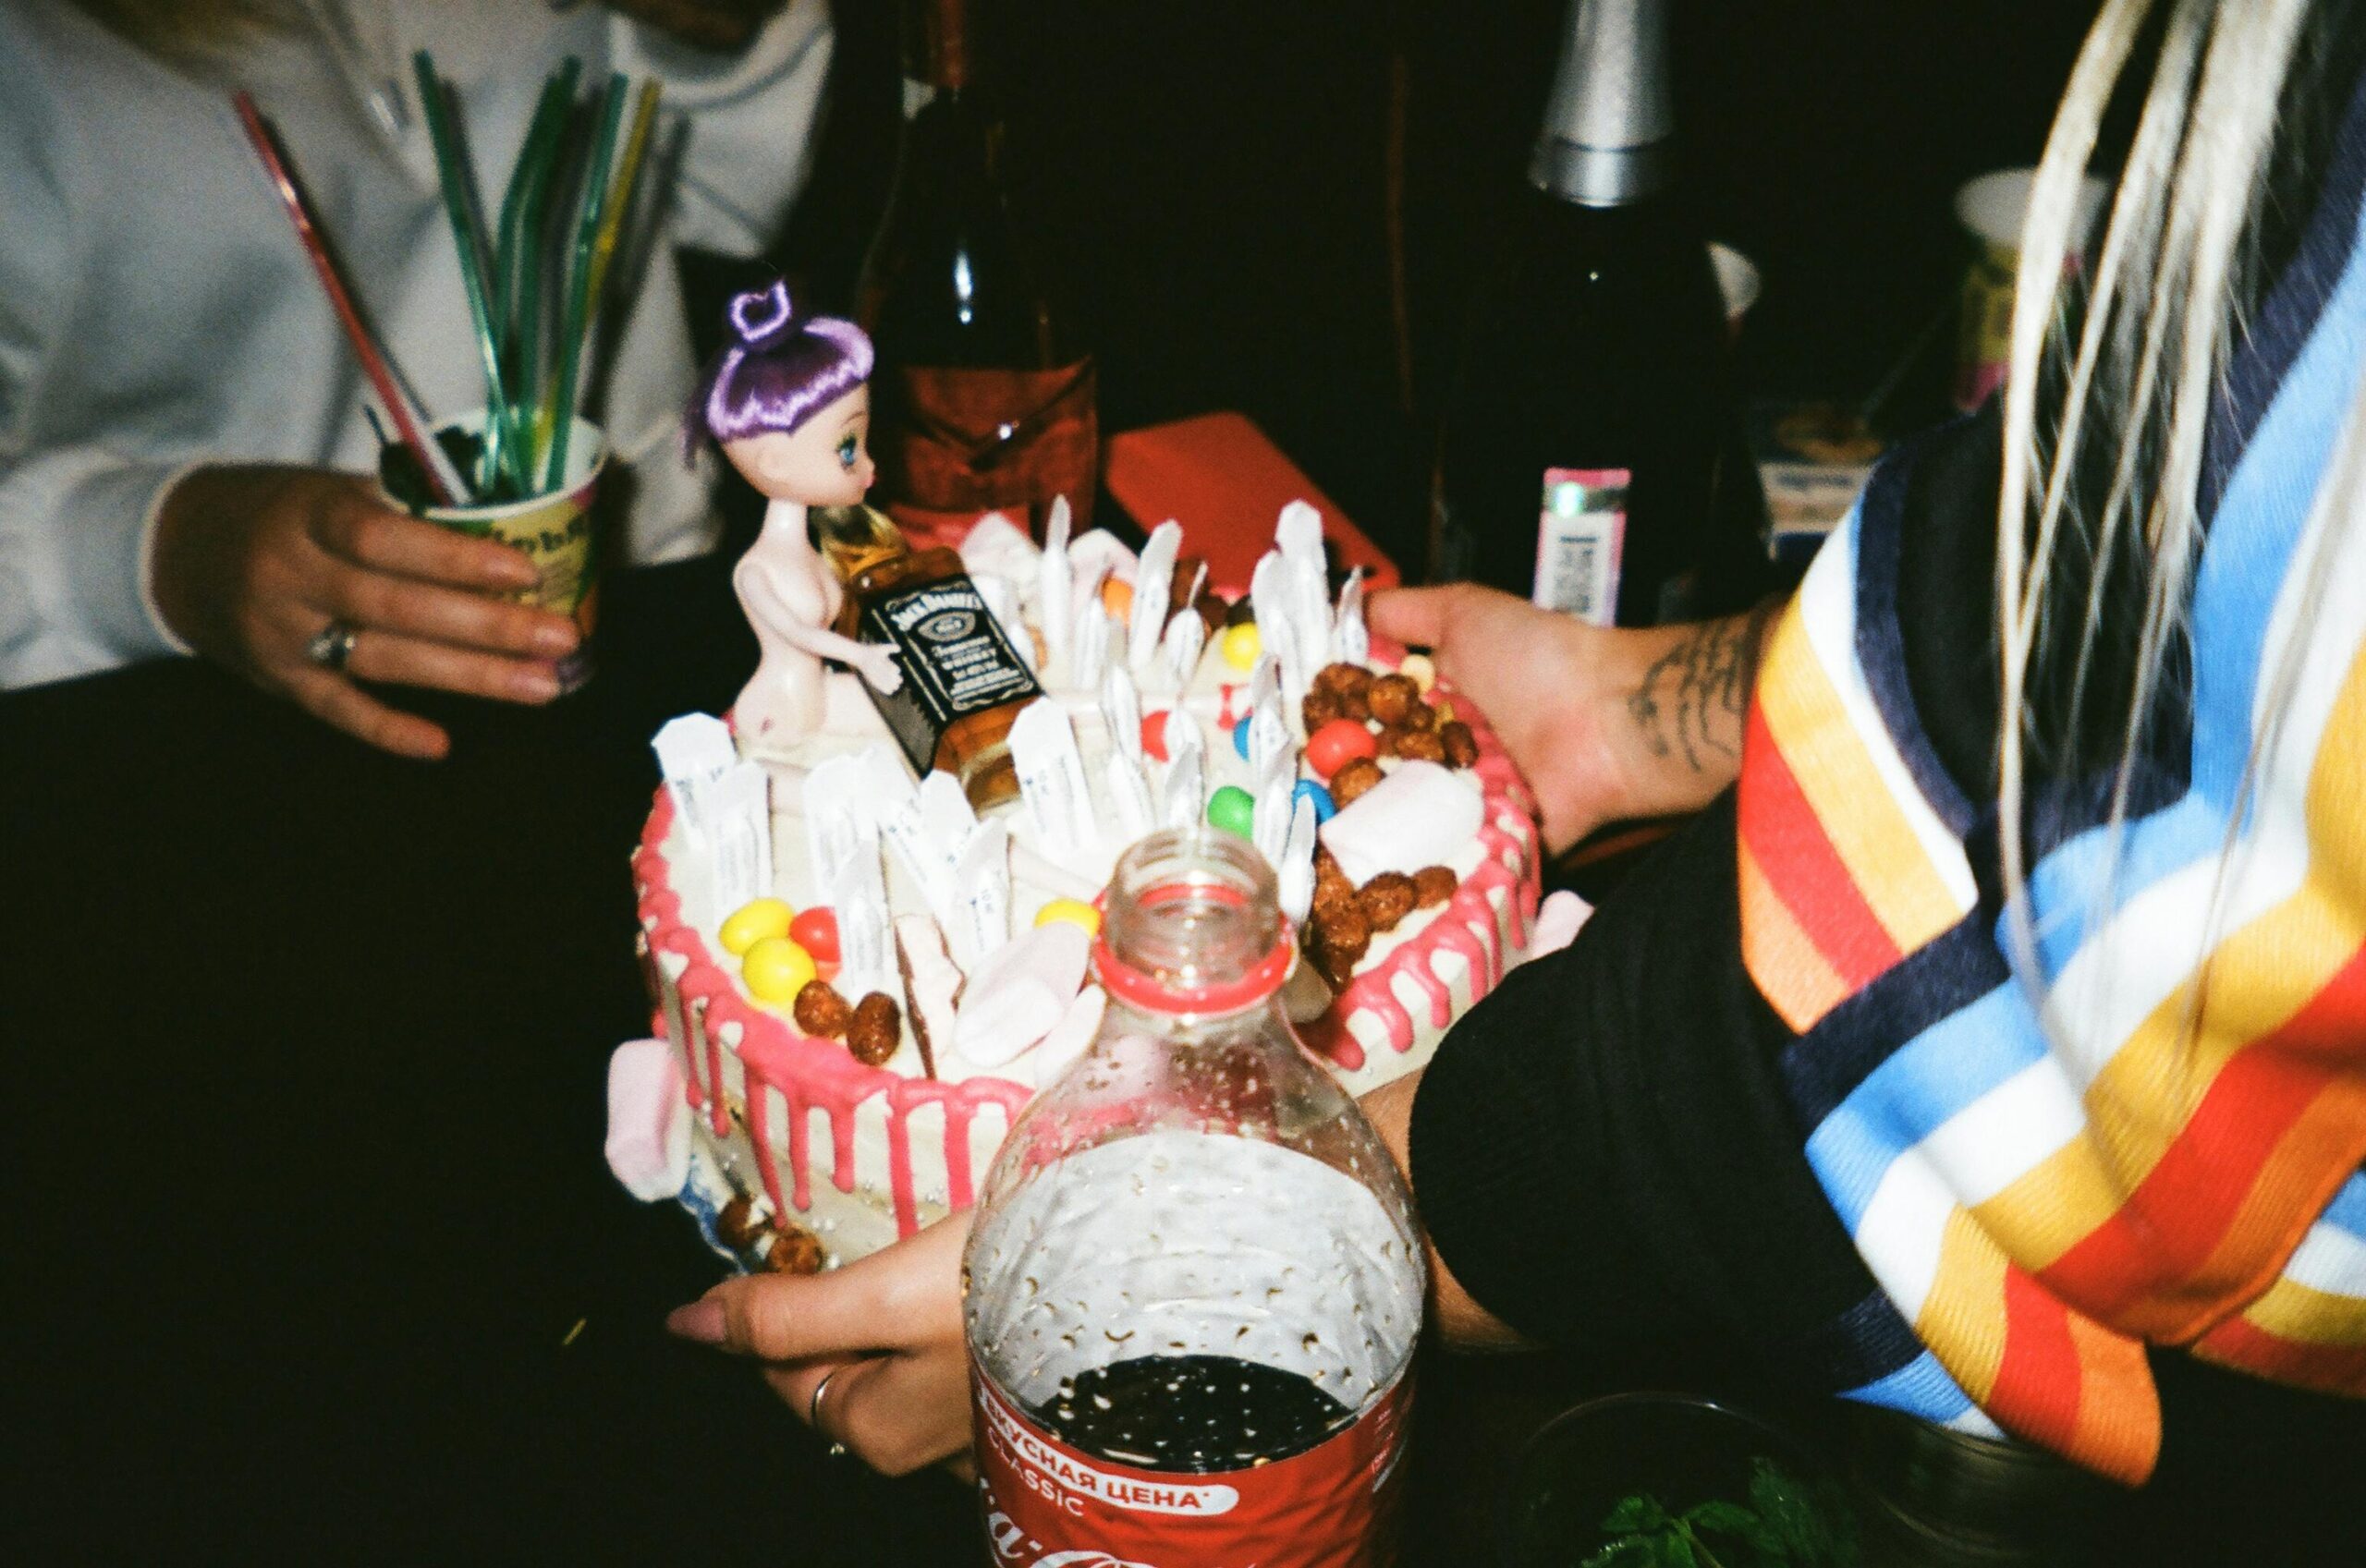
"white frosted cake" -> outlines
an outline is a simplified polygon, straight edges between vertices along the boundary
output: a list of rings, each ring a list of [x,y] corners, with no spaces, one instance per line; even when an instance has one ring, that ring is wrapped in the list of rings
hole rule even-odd
[[[747,1266],[805,1270],[870,1252],[970,1202],[1013,1117],[1091,1039],[1102,1008],[1085,962],[1095,897],[1120,849],[1153,828],[1206,820],[1249,836],[1274,861],[1305,962],[1285,994],[1302,1038],[1358,1093],[1412,1070],[1527,950],[1538,905],[1538,839],[1533,801],[1476,711],[1431,681],[1426,660],[1369,643],[1355,580],[1332,599],[1312,508],[1291,507],[1241,606],[1229,608],[1177,558],[1174,525],[1157,530],[1139,559],[1108,534],[1054,535],[1042,551],[999,517],[982,522],[960,553],[981,602],[1040,686],[1010,735],[1022,798],[976,815],[946,773],[918,779],[854,676],[833,672],[821,730],[776,756],[713,756],[703,778],[667,775],[633,861],[658,1039],[624,1048],[612,1069],[610,1155],[620,1177],[644,1197],[678,1197],[716,1247]],[[777,930],[792,913],[806,945]]]

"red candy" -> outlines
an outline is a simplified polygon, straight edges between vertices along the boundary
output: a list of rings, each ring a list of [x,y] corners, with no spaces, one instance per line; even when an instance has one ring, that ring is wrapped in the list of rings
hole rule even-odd
[[[1376,740],[1361,721],[1340,719],[1323,723],[1309,738],[1305,753],[1308,764],[1319,777],[1327,781],[1351,760],[1377,758]]]
[[[802,947],[819,964],[835,965],[841,961],[838,929],[835,911],[827,906],[813,906],[803,910],[792,919],[789,929],[790,939]]]
[[[1144,715],[1140,725],[1142,750],[1153,759],[1162,761],[1170,760],[1166,747],[1165,735],[1169,711],[1160,710]]]

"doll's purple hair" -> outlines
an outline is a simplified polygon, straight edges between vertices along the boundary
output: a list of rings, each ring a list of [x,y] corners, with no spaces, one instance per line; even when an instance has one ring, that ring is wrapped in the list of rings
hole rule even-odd
[[[872,343],[860,327],[844,319],[796,314],[785,281],[776,280],[767,287],[736,295],[726,312],[732,341],[715,359],[694,406],[690,444],[696,444],[698,424],[718,444],[769,432],[794,432],[815,414],[867,381],[875,360]]]

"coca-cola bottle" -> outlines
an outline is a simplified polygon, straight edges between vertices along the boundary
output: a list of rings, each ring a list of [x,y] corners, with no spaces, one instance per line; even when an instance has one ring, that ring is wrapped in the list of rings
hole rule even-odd
[[[1097,1039],[1016,1122],[984,1185],[965,1260],[966,1307],[982,1505],[995,1562],[1015,1568],[1092,1563],[1163,1568],[1341,1568],[1390,1562],[1426,1270],[1409,1197],[1391,1156],[1350,1098],[1290,1032],[1277,995],[1294,954],[1271,869],[1247,841],[1221,832],[1165,831],[1137,844],[1117,863],[1094,960],[1109,1002]]]

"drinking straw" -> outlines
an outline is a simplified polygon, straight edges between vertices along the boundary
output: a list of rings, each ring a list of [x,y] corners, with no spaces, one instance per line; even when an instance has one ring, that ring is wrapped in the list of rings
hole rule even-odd
[[[591,261],[607,195],[608,173],[613,158],[625,95],[626,79],[621,73],[612,73],[603,96],[601,126],[592,148],[592,163],[586,176],[569,277],[573,288],[559,334],[560,367],[555,395],[547,411],[555,422],[543,480],[545,490],[555,490],[563,481],[578,385],[581,344],[588,317]]]
[[[545,198],[571,111],[579,62],[571,55],[546,81],[509,181],[503,205],[496,263],[496,318],[504,332],[505,369],[508,383],[530,391],[539,385],[535,359],[539,302],[538,280]]]
[[[507,435],[513,417],[504,387],[499,353],[485,282],[476,259],[483,248],[480,224],[472,226],[468,204],[464,150],[449,115],[430,52],[421,49],[414,56],[415,70],[439,173],[439,180],[486,378],[488,404],[482,465],[489,480],[507,467],[514,478],[518,473],[508,456]]]
[[[419,462],[439,504],[450,504],[472,499],[471,491],[447,456],[427,432],[425,416],[410,400],[382,349],[361,318],[312,215],[310,203],[250,94],[241,89],[230,96],[247,135],[379,400]]]
[[[652,79],[644,81],[638,95],[633,121],[628,135],[605,216],[596,239],[589,290],[592,311],[596,315],[622,225],[632,204],[640,166],[651,136],[660,95],[660,85]]]

